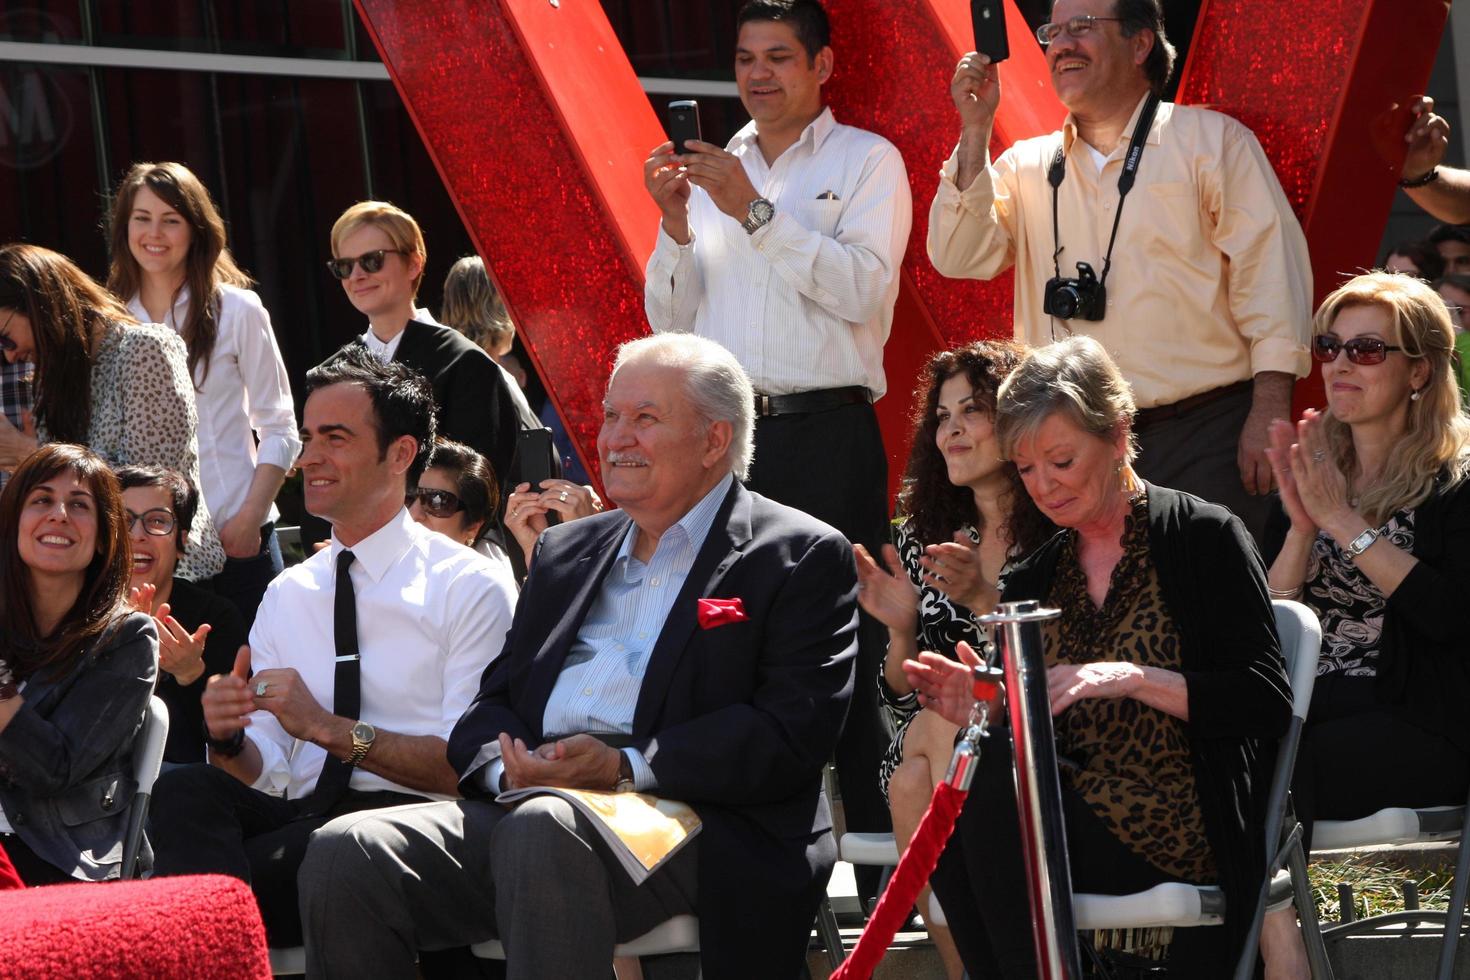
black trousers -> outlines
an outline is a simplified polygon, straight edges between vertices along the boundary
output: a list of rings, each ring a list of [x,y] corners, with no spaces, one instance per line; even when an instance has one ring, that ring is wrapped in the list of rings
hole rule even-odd
[[[179,768],[159,776],[150,809],[148,831],[155,853],[154,876],[215,873],[232,875],[249,883],[257,899],[271,947],[289,947],[302,945],[297,885],[297,874],[312,832],[337,816],[358,811],[426,801],[422,796],[386,791],[347,791],[337,805],[323,815],[304,819],[299,814],[300,802],[268,795],[247,786],[225,771],[201,763]]]
[[[1134,467],[1140,476],[1157,485],[1187,492],[1227,507],[1241,519],[1257,542],[1261,541],[1272,500],[1270,495],[1251,495],[1244,489],[1237,459],[1239,437],[1252,403],[1252,389],[1247,388],[1173,418],[1136,428],[1140,451]]]
[[[1364,817],[1388,806],[1413,807],[1464,805],[1470,790],[1470,755],[1442,736],[1418,726],[1403,708],[1378,703],[1374,693],[1375,679],[1334,673],[1317,677],[1291,784],[1293,801],[1305,831],[1304,842],[1310,848],[1314,819],[1348,820]]]
[[[877,556],[888,539],[887,460],[873,406],[856,403],[827,412],[773,416],[756,419],[755,458],[747,484],[751,490],[817,517]],[[879,769],[888,740],[877,695],[876,678],[886,651],[887,631],[881,624],[862,613],[853,697],[836,752],[836,769],[847,829],[855,831],[880,832],[891,830],[891,817],[879,785]],[[856,870],[858,893],[865,902],[875,896],[881,868],[860,865]]]
[[[74,881],[68,874],[37,855],[17,834],[0,834],[0,846],[5,852],[24,885],[28,887],[43,885],[66,883]]]
[[[974,977],[1035,978],[1037,969],[1011,758],[1010,733],[1000,729],[984,742],[969,796],[931,881],[969,976]],[[1074,893],[1127,894],[1176,880],[1143,859],[1113,835],[1082,796],[1063,787],[1063,802],[1068,854]],[[1175,929],[1168,961],[1170,975],[1193,978],[1215,974],[1201,964],[1226,962],[1222,927]]]

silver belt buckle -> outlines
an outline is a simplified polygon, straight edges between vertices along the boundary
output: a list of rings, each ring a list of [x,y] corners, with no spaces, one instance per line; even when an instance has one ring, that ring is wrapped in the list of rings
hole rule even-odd
[[[768,417],[771,413],[771,406],[770,395],[763,393],[756,393],[756,411],[758,416],[763,417]]]

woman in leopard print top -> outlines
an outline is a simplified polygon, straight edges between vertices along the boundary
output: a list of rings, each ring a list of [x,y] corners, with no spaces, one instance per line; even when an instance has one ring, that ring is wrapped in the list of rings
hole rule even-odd
[[[167,328],[138,325],[123,306],[66,257],[35,245],[11,244],[0,248],[0,348],[9,362],[34,362],[36,393],[32,426],[21,432],[0,418],[0,469],[11,471],[41,443],[69,442],[87,445],[113,465],[150,465],[172,469],[199,483],[197,412],[184,343]],[[223,566],[224,552],[203,499],[189,533],[190,548],[179,564],[179,576],[197,581],[216,575]]]
[[[1143,481],[1133,472],[1132,395],[1117,368],[1097,341],[1080,335],[1032,352],[1000,390],[996,426],[999,443],[1042,512],[1064,530],[1010,570],[1002,600],[1038,599],[1062,613],[1043,627],[1048,684],[1059,758],[1068,855],[1075,891],[1128,895],[1168,881],[1218,882],[1226,897],[1224,926],[1179,930],[1151,937],[1171,977],[1219,976],[1241,952],[1266,864],[1259,796],[1270,775],[1271,741],[1283,734],[1290,719],[1290,699],[1260,559],[1241,522],[1222,507]],[[1019,977],[1036,974],[1008,739],[998,731],[983,746],[972,789],[932,882],[971,976]],[[962,664],[927,652],[905,666],[930,708],[961,724],[970,710],[969,646],[959,646]]]

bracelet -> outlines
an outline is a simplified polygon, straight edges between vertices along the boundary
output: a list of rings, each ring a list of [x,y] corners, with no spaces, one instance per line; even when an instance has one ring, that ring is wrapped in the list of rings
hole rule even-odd
[[[1417,178],[1409,179],[1405,178],[1398,181],[1398,187],[1406,189],[1412,189],[1425,186],[1438,179],[1439,175],[1437,165],[1430,170]]]
[[[237,730],[230,738],[222,740],[216,739],[210,734],[207,723],[202,725],[205,741],[212,754],[225,758],[233,758],[239,755],[244,750],[245,734],[243,728]]]
[[[1268,586],[1268,593],[1271,598],[1286,600],[1294,599],[1299,596],[1302,590],[1300,586],[1290,589],[1277,589]]]

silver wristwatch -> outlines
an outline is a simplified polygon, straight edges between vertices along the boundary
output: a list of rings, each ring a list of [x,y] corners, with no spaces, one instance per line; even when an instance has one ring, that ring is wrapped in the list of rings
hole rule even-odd
[[[750,203],[746,219],[741,223],[741,227],[750,235],[766,225],[773,219],[775,211],[774,206],[770,201],[763,198],[758,198]]]
[[[1344,550],[1344,554],[1350,559],[1355,559],[1367,550],[1380,536],[1380,530],[1371,527],[1366,529],[1351,541]]]

